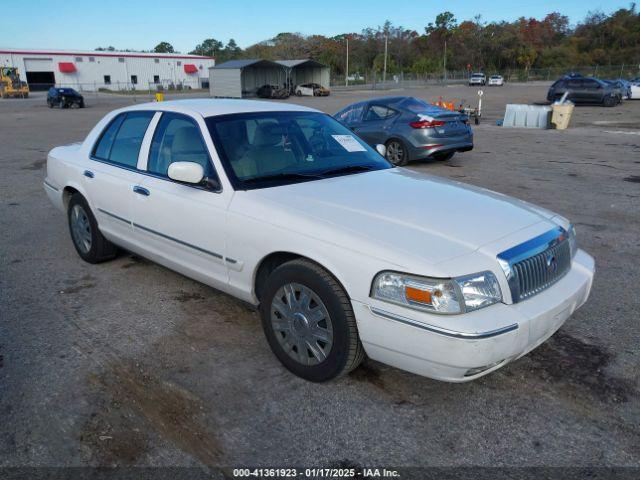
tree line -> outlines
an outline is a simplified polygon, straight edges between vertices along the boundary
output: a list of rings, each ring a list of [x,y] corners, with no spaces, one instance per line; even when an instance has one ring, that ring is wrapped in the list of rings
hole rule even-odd
[[[331,37],[286,32],[243,49],[232,39],[225,43],[210,37],[194,48],[189,54],[215,57],[218,64],[231,59],[251,58],[280,59],[312,58],[330,66],[335,75],[345,74],[345,57],[347,40],[349,45],[349,73],[382,71],[384,63],[384,44],[387,43],[387,73],[407,72],[422,74],[442,72],[446,63],[447,70],[467,70],[502,71],[506,69],[523,69],[560,67],[569,69],[574,66],[640,64],[640,16],[634,3],[627,8],[622,8],[609,15],[600,12],[590,13],[574,27],[570,26],[568,17],[557,12],[550,13],[541,19],[522,17],[512,22],[484,22],[480,16],[459,22],[451,12],[442,12],[420,32],[395,25],[388,21],[376,28],[367,28],[358,33],[347,33]],[[160,52],[175,52],[169,42],[161,42],[153,51]]]

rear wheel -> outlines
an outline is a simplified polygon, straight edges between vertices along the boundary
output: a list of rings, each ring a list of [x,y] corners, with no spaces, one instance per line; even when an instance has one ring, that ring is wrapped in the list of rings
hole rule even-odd
[[[606,107],[611,107],[615,106],[617,102],[615,97],[611,95],[607,95],[604,99],[603,101],[603,105]]]
[[[302,94],[301,90],[296,90],[295,94],[297,95],[295,96],[302,96]]]
[[[386,148],[386,159],[393,164],[397,166],[403,166],[407,164],[409,160],[408,156],[408,152],[403,142],[397,139],[391,139],[385,144]]]
[[[356,323],[350,301],[345,291],[332,275],[318,265],[308,260],[302,259],[285,263],[272,272],[267,281],[261,301],[260,311],[263,328],[268,342],[273,352],[285,367],[295,374],[309,381],[320,382],[326,381],[348,373],[360,364],[364,356],[364,351],[358,335]]]
[[[98,228],[97,222],[88,205],[84,197],[77,192],[70,198],[68,209],[68,219],[71,236],[74,246],[81,258],[89,263],[98,263],[115,257],[117,250],[116,246],[107,240],[102,234]]]

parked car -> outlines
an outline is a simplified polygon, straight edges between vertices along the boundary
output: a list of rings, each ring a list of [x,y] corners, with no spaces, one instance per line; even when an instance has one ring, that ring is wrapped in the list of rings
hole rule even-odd
[[[488,84],[490,86],[504,86],[504,78],[500,75],[493,75],[489,77]]]
[[[258,88],[257,92],[257,96],[261,98],[280,99],[289,98],[289,91],[285,88],[281,88],[275,85],[266,84]]]
[[[330,96],[330,90],[322,85],[315,83],[308,83],[306,84],[296,85],[294,92],[295,91],[296,96]]]
[[[392,166],[376,151],[327,114],[301,106],[241,100],[197,99],[133,105],[107,114],[80,143],[55,148],[48,153],[44,189],[55,206],[67,215],[72,243],[81,258],[91,264],[114,258],[119,246],[257,306],[267,340],[276,357],[292,372],[311,381],[325,381],[353,370],[366,355],[375,360],[428,377],[457,382],[478,378],[524,355],[549,338],[588,297],[594,274],[594,260],[577,246],[575,231],[567,219],[522,201],[458,182]]]
[[[472,73],[470,77],[469,78],[468,85],[471,86],[484,86],[486,83],[486,77],[484,73]]]
[[[630,99],[640,99],[640,77],[638,78],[630,81]]]
[[[412,97],[397,96],[380,98],[354,104],[348,106],[336,114],[335,118],[349,128],[370,145],[383,144],[386,148],[386,158],[395,165],[402,166],[413,160],[431,158],[437,160],[448,160],[457,152],[473,150],[473,135],[468,116],[460,113],[442,108]]]
[[[627,93],[626,89],[622,83],[615,80],[611,80],[601,79],[599,80],[611,86],[619,103],[621,103],[624,98],[626,98]]]
[[[47,96],[47,105],[51,108],[55,107],[64,108],[84,108],[84,97],[74,89],[70,88],[61,88],[53,87],[49,89]]]
[[[568,99],[577,104],[601,104],[608,107],[616,106],[621,100],[621,96],[620,92],[616,87],[598,79],[581,77],[565,78],[556,81],[550,88],[547,95],[547,101],[552,102],[560,99],[565,92],[569,92]]]

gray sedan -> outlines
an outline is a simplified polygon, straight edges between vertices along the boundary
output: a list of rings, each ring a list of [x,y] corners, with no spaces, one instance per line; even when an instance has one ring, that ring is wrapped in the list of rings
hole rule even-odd
[[[473,147],[473,134],[466,115],[438,107],[412,97],[384,97],[350,105],[336,114],[335,118],[353,131],[361,138],[371,145],[382,144],[386,146],[386,158],[395,165],[405,165],[412,160],[432,158],[436,160],[448,160],[457,152],[470,151]]]

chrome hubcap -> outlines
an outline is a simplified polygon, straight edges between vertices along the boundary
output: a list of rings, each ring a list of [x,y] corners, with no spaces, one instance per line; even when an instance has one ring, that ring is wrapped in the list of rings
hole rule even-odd
[[[82,206],[78,205],[74,205],[71,214],[71,227],[72,235],[75,245],[85,254],[89,252],[91,248],[92,242],[91,227],[88,216]]]
[[[402,146],[397,142],[390,142],[387,146],[387,154],[386,156],[388,160],[394,164],[396,164],[403,160],[404,152]]]
[[[271,324],[279,344],[291,358],[304,365],[316,365],[326,360],[332,347],[333,337],[332,323],[325,305],[314,291],[303,285],[295,283],[289,283],[282,286],[277,292],[272,301],[271,308]]]

